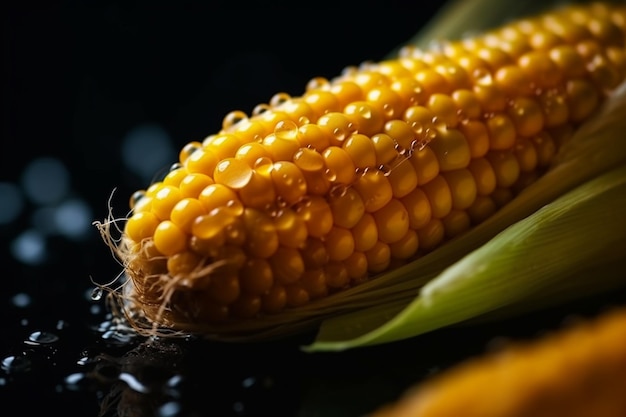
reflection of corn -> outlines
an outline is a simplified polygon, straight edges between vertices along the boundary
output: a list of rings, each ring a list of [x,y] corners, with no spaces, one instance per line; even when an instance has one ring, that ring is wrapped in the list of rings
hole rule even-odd
[[[178,161],[164,179],[133,195],[132,214],[125,225],[122,254],[140,304],[159,305],[165,290],[175,283],[181,289],[168,294],[169,314],[199,323],[218,322],[232,317],[244,319],[297,307],[353,285],[430,251],[490,216],[546,170],[561,144],[626,76],[626,10],[622,7],[594,4],[573,7],[513,23],[479,37],[439,45],[427,52],[406,46],[395,59],[348,68],[336,79],[313,78],[300,98],[279,93],[249,116],[237,110],[224,118],[223,130],[199,142],[192,142],[183,147]]]
[[[566,417],[614,417],[626,415],[626,343],[626,308],[621,308],[589,321],[531,343],[513,345],[504,349],[499,353],[471,360],[425,382],[409,391],[405,397],[372,413],[370,417],[433,417],[437,416],[492,417]]]

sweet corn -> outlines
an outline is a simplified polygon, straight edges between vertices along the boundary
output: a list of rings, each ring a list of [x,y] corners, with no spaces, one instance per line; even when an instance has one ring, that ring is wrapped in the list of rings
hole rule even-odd
[[[280,93],[248,115],[238,110],[225,116],[221,130],[201,141],[191,142],[182,147],[177,161],[164,179],[132,195],[130,212],[116,250],[132,283],[129,297],[134,308],[158,326],[219,332],[222,324],[293,312],[300,307],[375,278],[378,274],[425,255],[486,219],[548,169],[559,148],[626,76],[626,7],[594,4],[559,9],[533,18],[527,18],[473,38],[450,42],[427,52],[407,45],[392,59],[350,67],[334,79],[314,78],[299,98]]]
[[[614,417],[626,415],[626,399],[623,394],[626,387],[626,307],[622,306],[606,312],[596,317],[559,330],[550,335],[533,341],[517,342],[504,347],[499,351],[470,359],[413,387],[395,402],[382,406],[369,415],[373,417],[409,417],[462,416],[521,417],[529,416],[574,417]]]

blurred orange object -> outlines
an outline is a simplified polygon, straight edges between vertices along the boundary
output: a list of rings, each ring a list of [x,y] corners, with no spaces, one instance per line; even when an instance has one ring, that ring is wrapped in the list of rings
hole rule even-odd
[[[518,342],[493,353],[471,359],[427,380],[412,388],[396,402],[383,406],[368,417],[622,417],[626,416],[626,306],[607,311],[594,319],[589,319],[534,341]]]

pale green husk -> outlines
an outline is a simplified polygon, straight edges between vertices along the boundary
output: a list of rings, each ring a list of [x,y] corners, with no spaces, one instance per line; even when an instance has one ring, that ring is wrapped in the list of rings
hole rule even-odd
[[[437,274],[416,292],[414,300],[389,302],[328,319],[323,322],[314,343],[303,348],[308,351],[336,351],[400,340],[481,316],[502,314],[508,310],[519,313],[626,285],[626,141],[623,136],[626,131],[626,88],[620,88],[598,115],[580,129],[569,144],[563,148],[553,169],[491,219],[437,253],[438,257],[459,252],[458,243],[469,245],[501,227],[500,233]],[[405,274],[419,274],[418,261]],[[510,226],[500,227],[508,221]]]

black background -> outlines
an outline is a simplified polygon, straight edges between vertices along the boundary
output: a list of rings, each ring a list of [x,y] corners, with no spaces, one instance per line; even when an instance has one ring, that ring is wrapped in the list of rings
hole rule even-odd
[[[162,127],[175,149],[220,129],[222,118],[231,110],[249,111],[278,92],[301,94],[307,81],[316,76],[334,77],[346,66],[381,58],[414,35],[442,4],[436,3],[365,2],[356,8],[310,4],[298,10],[266,1],[253,10],[244,3],[225,5],[215,2],[172,2],[168,7],[151,2],[74,1],[3,6],[2,81],[3,114],[0,180],[19,185],[25,168],[35,157],[55,156],[69,169],[71,193],[87,202],[94,220],[106,218],[109,195],[116,188],[112,203],[123,214],[131,192],[147,184],[122,162],[121,143],[131,129],[148,123]],[[344,355],[302,355],[297,347],[310,336],[270,346],[183,346],[184,353],[155,358],[168,372],[187,376],[182,402],[188,410],[174,415],[359,416],[398,396],[410,384],[435,371],[483,351],[498,337],[536,336],[541,331],[558,325],[567,315],[592,313],[608,304],[606,298],[548,313],[470,329],[445,330],[402,344],[361,350]],[[79,359],[105,350],[122,356],[124,349],[103,344],[92,327],[104,315],[86,295],[92,287],[91,279],[104,283],[119,274],[119,268],[95,228],[78,240],[49,236],[47,258],[36,266],[23,263],[11,256],[10,245],[24,229],[32,227],[37,204],[25,198],[21,213],[14,223],[0,225],[2,276],[1,296],[3,332],[0,341],[0,355],[30,355],[34,360],[30,372],[0,374],[1,407],[18,407],[13,411],[1,410],[1,415],[97,415],[102,389],[69,390],[62,385],[65,377],[81,370]],[[43,350],[23,343],[32,332],[44,330],[61,335],[59,343]],[[24,308],[11,302],[18,293],[30,294],[32,302]],[[242,389],[242,381],[254,376],[258,388]],[[240,403],[245,406],[236,413],[232,404]]]

